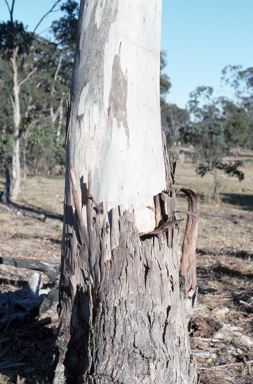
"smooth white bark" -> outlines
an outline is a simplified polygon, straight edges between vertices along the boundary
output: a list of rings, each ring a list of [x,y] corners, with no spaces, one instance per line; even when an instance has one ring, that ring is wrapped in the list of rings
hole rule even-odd
[[[125,209],[133,210],[135,214],[136,224],[140,232],[147,232],[155,228],[154,214],[147,206],[154,206],[153,197],[165,188],[163,156],[160,119],[159,92],[161,2],[161,0],[96,1],[86,0],[81,3],[81,18],[79,46],[76,56],[74,74],[72,83],[71,118],[68,135],[70,141],[69,162],[75,170],[77,179],[88,184],[88,173],[91,172],[93,197],[99,202],[103,202],[105,210],[109,211],[116,206],[123,205]]]
[[[20,87],[18,83],[18,70],[16,60],[17,59],[18,47],[13,51],[13,55],[11,59],[11,66],[13,74],[13,97],[12,101],[13,109],[13,126],[12,149],[12,193],[11,195],[12,199],[16,199],[18,195],[20,187],[20,157],[19,134],[19,129],[21,117],[20,112],[20,102],[19,97],[20,91]]]

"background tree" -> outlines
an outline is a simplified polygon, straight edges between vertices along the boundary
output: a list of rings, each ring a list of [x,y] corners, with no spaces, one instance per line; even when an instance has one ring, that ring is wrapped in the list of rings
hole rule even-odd
[[[58,21],[53,22],[51,30],[53,42],[36,35],[35,31],[44,17],[40,21],[33,32],[27,32],[22,23],[13,20],[14,1],[10,10],[10,21],[1,23],[1,37],[0,80],[2,87],[0,98],[1,110],[5,110],[5,115],[1,116],[0,121],[1,147],[0,166],[10,165],[13,160],[19,169],[18,162],[12,154],[11,144],[13,133],[13,109],[11,101],[13,97],[13,75],[10,64],[13,47],[20,46],[16,59],[18,75],[18,81],[22,81],[28,73],[36,67],[37,71],[23,82],[18,93],[18,98],[20,114],[20,120],[17,138],[14,142],[19,154],[18,159],[21,157],[23,163],[24,179],[26,178],[27,167],[36,174],[41,173],[51,173],[57,165],[62,166],[65,162],[65,153],[64,149],[65,137],[63,130],[65,123],[65,106],[69,91],[74,55],[77,26],[78,2],[69,0],[61,4],[62,16]],[[51,12],[60,1],[56,1],[47,14]],[[14,197],[14,189],[11,197]],[[20,171],[15,173],[19,175]]]
[[[221,80],[223,85],[232,87],[233,93],[233,100],[223,98],[223,104],[224,114],[228,122],[226,130],[228,135],[228,139],[231,143],[231,145],[238,147],[252,147],[253,139],[253,83],[252,78],[253,68],[248,68],[243,71],[241,66],[234,66],[228,65],[222,71],[222,76]]]
[[[180,131],[186,127],[189,121],[190,117],[188,112],[186,109],[182,109],[178,107],[174,104],[170,104],[166,102],[166,98],[172,85],[168,76],[162,72],[166,66],[166,54],[162,50],[160,58],[160,96],[161,118],[162,126],[166,134],[167,141],[169,145],[172,145],[174,141],[178,140],[180,136]]]
[[[184,132],[184,141],[193,145],[195,150],[195,162],[198,163],[205,161],[212,161],[220,158],[225,154],[228,147],[225,135],[223,117],[221,116],[216,104],[212,99],[213,88],[209,87],[197,87],[190,95],[190,100],[188,104],[189,112],[191,114],[193,122],[192,121]]]
[[[82,0],[80,8],[80,17],[67,123],[65,205],[60,292],[60,322],[54,383],[72,382],[171,383],[195,383],[197,379],[193,361],[191,357],[186,322],[183,291],[195,287],[189,264],[185,264],[186,275],[180,272],[180,254],[178,246],[178,229],[173,229],[179,222],[173,218],[176,207],[175,189],[170,189],[167,163],[165,168],[161,133],[159,95],[159,81],[161,0],[150,1],[148,8],[146,1],[110,2],[90,1]],[[196,229],[196,219],[193,217],[192,226]],[[167,184],[168,191],[162,193]],[[157,204],[154,209],[154,195]],[[152,234],[155,227],[159,231]],[[196,234],[191,244],[196,241]]]
[[[13,110],[13,122],[12,145],[12,198],[16,200],[20,187],[20,124],[21,120],[20,101],[20,91],[22,86],[32,75],[36,71],[36,67],[31,67],[25,63],[30,52],[30,48],[35,37],[35,31],[45,16],[42,17],[32,33],[27,31],[22,22],[16,21],[13,19],[15,0],[12,0],[11,7],[6,0],[6,4],[9,10],[10,20],[7,22],[2,22],[0,25],[0,43],[1,59],[9,63],[12,71],[11,83],[2,77],[2,81],[6,82],[10,93],[10,99]],[[61,0],[57,0],[47,14],[50,13]]]

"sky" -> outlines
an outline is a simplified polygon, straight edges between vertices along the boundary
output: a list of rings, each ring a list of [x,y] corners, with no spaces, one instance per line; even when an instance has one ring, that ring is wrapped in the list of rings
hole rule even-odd
[[[172,87],[167,98],[167,102],[176,104],[183,109],[189,99],[189,93],[199,86],[210,86],[214,88],[216,96],[224,95],[228,97],[233,97],[228,91],[220,88],[221,70],[228,65],[242,65],[244,69],[253,66],[253,0],[163,0],[161,44],[161,49],[167,53],[167,65],[164,71],[170,78]],[[14,19],[18,19],[28,26],[28,30],[32,30],[41,18],[54,4],[54,0],[16,0],[15,6]],[[38,29],[38,33],[44,32],[45,38],[52,21],[60,17],[60,11],[48,15]],[[0,20],[8,21],[8,11],[4,0],[0,0]]]

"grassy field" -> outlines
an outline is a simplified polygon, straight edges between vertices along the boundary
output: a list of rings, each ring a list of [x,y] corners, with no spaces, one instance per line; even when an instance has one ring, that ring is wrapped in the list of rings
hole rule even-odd
[[[197,176],[192,163],[178,163],[176,184],[192,188],[201,197],[200,214],[206,224],[200,223],[197,254],[198,283],[207,289],[198,294],[198,302],[193,314],[192,323],[198,317],[211,318],[222,324],[238,327],[237,336],[214,340],[201,334],[201,328],[193,330],[191,339],[192,347],[197,359],[197,366],[203,383],[231,383],[248,384],[253,382],[253,365],[247,362],[253,360],[253,352],[250,346],[243,343],[239,333],[253,342],[253,307],[241,304],[239,300],[250,303],[253,298],[253,266],[252,262],[253,256],[253,152],[245,152],[240,156],[244,161],[245,180],[240,183],[236,178],[229,178],[223,181],[221,193],[215,201],[210,201],[210,192],[213,180],[212,174],[201,178]],[[26,181],[16,203],[16,208],[46,215],[45,221],[35,219],[11,212],[0,207],[0,256],[19,258],[43,259],[49,261],[60,261],[64,186],[64,177],[31,177]],[[0,342],[0,383],[14,383],[18,374],[26,379],[26,383],[42,383],[52,360],[56,331],[55,327],[47,328],[43,327],[36,331],[26,330],[18,335],[10,330],[6,333],[7,341]],[[12,267],[0,265],[1,292],[16,289],[6,276],[11,273],[19,274],[21,279],[27,279],[32,272],[28,270],[16,270]],[[179,195],[178,202],[179,207],[185,208],[187,203],[183,196]],[[45,283],[47,276],[42,276]]]

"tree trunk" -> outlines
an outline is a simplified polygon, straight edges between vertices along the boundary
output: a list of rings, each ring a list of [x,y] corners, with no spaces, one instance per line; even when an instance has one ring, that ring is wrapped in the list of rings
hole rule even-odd
[[[60,100],[59,109],[59,120],[57,130],[57,136],[56,141],[57,147],[59,146],[61,133],[63,120],[63,107],[64,95],[63,93]]]
[[[5,167],[5,185],[3,193],[0,199],[0,201],[5,203],[9,201],[10,193],[10,172],[8,167]]]
[[[13,55],[11,59],[11,65],[13,73],[13,97],[12,101],[13,109],[13,128],[12,151],[12,191],[11,196],[14,201],[17,197],[19,192],[20,186],[20,155],[19,136],[20,118],[21,120],[20,111],[20,101],[19,99],[20,87],[18,83],[18,70],[16,60],[17,59],[18,47],[13,51]]]
[[[176,190],[169,182],[168,155],[164,159],[160,120],[159,90],[161,0],[151,0],[147,6],[146,0],[113,1],[97,0],[81,0],[78,37],[68,113],[66,144],[66,172],[65,205],[60,292],[60,320],[55,368],[54,383],[85,383],[89,384],[124,383],[178,383],[197,383],[196,371],[188,340],[184,299],[184,290],[190,280],[192,288],[196,285],[191,278],[187,278],[190,268],[185,261],[184,280],[180,279],[179,220],[175,220],[176,202]]]

